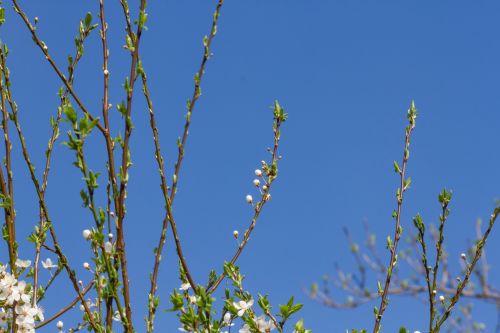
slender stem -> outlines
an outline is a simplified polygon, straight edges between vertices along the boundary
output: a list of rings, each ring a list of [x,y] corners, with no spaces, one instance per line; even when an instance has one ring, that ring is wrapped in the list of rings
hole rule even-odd
[[[52,322],[74,307],[80,300],[80,298],[76,297],[73,301],[59,311],[53,315],[48,319],[35,326],[35,329],[38,329]],[[92,281],[82,290],[81,295],[85,295],[90,291],[93,286],[95,282],[93,281]]]
[[[118,198],[117,217],[117,251],[120,259],[122,276],[123,290],[126,314],[128,324],[127,332],[133,332],[132,315],[127,259],[125,245],[123,224],[125,216],[125,203],[126,191],[128,180],[128,169],[131,165],[130,157],[129,144],[132,131],[131,117],[132,109],[132,101],[135,83],[137,76],[137,64],[139,56],[139,48],[143,25],[141,17],[145,16],[146,0],[140,0],[139,17],[136,33],[133,33],[131,28],[127,0],[121,0],[121,3],[126,13],[127,27],[127,31],[128,37],[133,45],[133,49],[129,49],[131,52],[131,61],[129,81],[129,85],[127,91],[127,109],[125,117],[125,133],[122,152],[122,163],[120,172],[121,176],[120,187]]]
[[[465,287],[466,287],[469,281],[473,271],[483,252],[483,249],[485,245],[489,235],[495,223],[500,212],[500,206],[495,208],[489,219],[489,224],[487,229],[483,235],[482,239],[479,240],[476,245],[475,254],[470,264],[468,264],[465,275],[462,281],[458,285],[455,293],[452,297],[444,313],[440,319],[431,331],[431,333],[439,332],[440,328],[450,315],[454,307],[459,300]]]
[[[270,174],[263,187],[261,199],[255,205],[254,215],[248,228],[245,232],[242,240],[235,252],[230,261],[232,265],[236,263],[237,260],[243,251],[249,240],[250,236],[256,225],[257,221],[264,206],[269,201],[270,195],[269,193],[273,182],[276,178],[278,174]],[[279,159],[278,150],[280,135],[280,129],[282,121],[280,118],[275,118],[274,129],[274,145],[272,152],[271,165],[275,167]],[[207,294],[213,293],[221,283],[225,277],[223,272],[215,281],[213,284],[208,286],[207,290]]]
[[[394,239],[393,244],[388,244],[390,252],[390,259],[387,268],[387,273],[383,291],[381,295],[381,300],[378,312],[376,315],[373,332],[378,333],[380,330],[381,320],[388,303],[388,293],[394,268],[396,264],[397,246],[402,233],[402,229],[400,221],[404,194],[407,188],[405,175],[409,153],[410,137],[415,126],[416,110],[413,102],[408,112],[408,116],[409,124],[406,128],[405,135],[405,141],[402,166],[401,170],[398,170],[400,177],[400,186],[397,193],[397,208],[395,214],[396,223],[395,224]]]
[[[17,271],[15,263],[17,258],[16,245],[16,239],[15,216],[13,197],[13,187],[11,163],[11,145],[8,128],[8,115],[6,102],[7,98],[7,76],[2,74],[7,72],[5,67],[6,57],[3,49],[0,52],[1,60],[0,65],[1,69],[0,78],[1,100],[2,120],[2,128],[4,132],[5,152],[5,164],[7,176],[7,183],[5,179],[2,168],[0,168],[0,190],[5,199],[10,201],[10,206],[4,208],[5,222],[7,226],[7,233],[8,237],[7,242],[11,269],[15,276],[17,276]],[[4,47],[1,44],[0,47]]]
[[[210,56],[210,47],[217,31],[217,24],[218,20],[224,0],[219,0],[214,13],[210,35],[204,42],[204,51],[200,67],[196,74],[195,83],[193,94],[191,101],[188,105],[188,110],[183,135],[178,144],[178,154],[174,172],[172,190],[169,198],[167,182],[165,176],[165,172],[164,161],[159,142],[158,130],[152,103],[147,84],[147,78],[143,68],[141,67],[141,74],[143,85],[143,92],[147,102],[150,115],[150,123],[153,134],[155,149],[155,154],[159,169],[161,181],[161,187],[165,202],[167,213],[163,221],[160,237],[155,253],[155,259],[151,279],[148,307],[147,330],[151,333],[153,330],[154,318],[156,310],[156,306],[154,301],[157,288],[158,273],[163,249],[166,239],[166,232],[169,222],[171,223],[177,253],[189,283],[194,287],[196,286],[184,257],[175,222],[172,211],[172,205],[175,198],[179,174],[184,154],[184,149],[187,139],[192,113],[198,99],[201,95],[201,91],[200,87],[206,64]]]
[[[444,239],[444,227],[448,214],[448,204],[447,202],[442,205],[442,214],[440,218],[439,234],[438,239],[436,246],[436,257],[434,266],[432,270],[432,284],[429,290],[430,296],[430,321],[429,326],[430,332],[434,323],[436,313],[435,306],[435,295],[433,291],[436,289],[437,278],[437,274],[439,269],[439,264],[441,260],[443,249],[442,250]]]

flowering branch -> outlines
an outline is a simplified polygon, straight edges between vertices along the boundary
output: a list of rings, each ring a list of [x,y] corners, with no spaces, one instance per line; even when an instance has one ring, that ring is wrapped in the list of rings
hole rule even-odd
[[[274,146],[272,150],[271,164],[268,164],[264,161],[262,161],[262,168],[267,179],[264,177],[261,170],[256,170],[256,175],[266,181],[262,187],[262,193],[260,201],[255,204],[253,217],[249,226],[245,232],[242,240],[229,263],[234,265],[248,242],[251,234],[255,227],[258,219],[263,208],[270,199],[271,197],[269,192],[272,184],[278,175],[277,163],[280,157],[277,154],[281,132],[280,131],[281,124],[286,121],[288,115],[284,113],[284,109],[279,104],[276,100],[274,107],[274,122],[273,126],[274,138]],[[214,292],[225,277],[225,273],[223,273],[207,287],[207,293],[211,294]],[[247,202],[253,203],[253,200],[251,196],[247,196]]]

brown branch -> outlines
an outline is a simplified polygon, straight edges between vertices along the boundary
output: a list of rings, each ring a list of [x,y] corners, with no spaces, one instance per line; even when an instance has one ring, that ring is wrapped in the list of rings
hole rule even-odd
[[[56,313],[48,319],[39,324],[35,326],[35,329],[38,329],[52,322],[71,309],[80,301],[80,297],[76,297],[73,301]],[[84,296],[90,291],[94,284],[94,281],[92,281],[82,290],[81,294]]]
[[[147,84],[147,78],[142,65],[140,72],[143,84],[143,90],[148,106],[150,117],[150,123],[153,134],[155,149],[155,154],[159,169],[161,181],[161,187],[167,212],[162,224],[162,229],[157,247],[156,247],[153,271],[151,275],[151,283],[148,304],[148,313],[147,326],[148,332],[152,332],[156,307],[154,301],[157,288],[158,273],[161,260],[161,256],[166,239],[166,232],[169,222],[171,223],[177,253],[183,269],[190,284],[195,288],[196,284],[191,274],[184,257],[181,244],[172,211],[172,205],[175,198],[178,178],[182,161],[189,128],[191,121],[191,116],[196,102],[200,95],[200,84],[204,73],[205,65],[210,55],[210,47],[217,30],[217,23],[224,0],[219,0],[214,14],[210,36],[205,43],[204,48],[205,48],[200,67],[196,75],[195,86],[192,99],[193,102],[189,103],[187,116],[182,140],[180,140],[176,165],[174,173],[172,190],[169,197],[167,181],[165,175],[164,159],[160,148],[158,131],[152,102]]]

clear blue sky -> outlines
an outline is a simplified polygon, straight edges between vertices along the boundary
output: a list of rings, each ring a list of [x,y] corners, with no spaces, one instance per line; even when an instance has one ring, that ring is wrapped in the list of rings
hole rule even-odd
[[[255,292],[268,293],[276,306],[292,295],[305,304],[302,315],[313,332],[343,332],[348,328],[373,328],[372,304],[353,311],[333,311],[308,299],[302,290],[325,274],[334,273],[334,261],[349,269],[354,268],[341,228],[348,225],[354,233],[362,231],[361,221],[366,218],[381,240],[391,231],[397,179],[392,170],[392,160],[401,160],[406,109],[413,98],[419,111],[408,172],[414,181],[405,201],[403,224],[410,231],[411,217],[420,212],[426,221],[438,221],[437,194],[444,186],[454,191],[446,242],[452,258],[457,258],[471,239],[476,218],[487,218],[500,194],[500,84],[500,3],[493,1],[384,1],[226,0],[211,58],[202,85],[203,95],[195,111],[175,206],[176,218],[187,257],[198,280],[205,280],[210,268],[220,270],[235,248],[232,231],[246,229],[252,212],[243,198],[252,190],[253,171],[267,155],[266,149],[272,142],[270,105],[278,98],[290,116],[282,131],[280,176],[272,191],[272,197],[239,263],[247,276],[246,287]],[[215,1],[188,0],[180,1],[149,1],[149,23],[141,44],[142,56],[157,114],[162,146],[170,174],[176,154],[175,139],[181,134],[186,100],[192,95],[193,75],[201,59],[203,34],[208,33]],[[133,167],[131,171],[126,228],[136,326],[142,332],[152,255],[164,213],[145,103],[138,89],[133,117],[135,127],[132,144]],[[48,116],[56,114],[58,81],[17,16],[9,8],[6,25],[0,29],[0,38],[9,45],[14,96],[20,108],[22,125],[36,166],[41,173],[45,147],[50,134]],[[64,248],[83,281],[91,277],[79,267],[90,255],[80,231],[93,225],[90,214],[80,207],[81,176],[71,164],[74,156],[58,142],[49,184],[47,201]],[[72,52],[78,22],[88,10],[97,15],[99,1],[21,1],[30,18],[39,17],[38,32],[62,68],[66,66],[66,55]],[[110,46],[111,102],[115,105],[125,98],[121,85],[129,70],[129,57],[124,48],[124,25],[118,1],[107,1]],[[76,89],[87,105],[99,114],[102,86],[100,42],[95,32],[86,44],[86,54],[77,70]],[[17,209],[21,235],[27,235],[38,214],[34,191],[21,158],[18,140],[14,140]],[[418,301],[407,299],[392,302],[383,321],[384,332],[394,332],[401,324],[423,331],[428,309]],[[167,308],[168,293],[178,285],[176,259],[170,232],[160,277],[161,309]],[[492,281],[500,281],[500,232],[497,227],[488,244]],[[44,303],[48,316],[73,298],[61,282],[53,289],[61,293]],[[477,305],[474,314],[492,329],[496,322],[495,307]],[[173,314],[160,312],[157,318],[158,331],[176,332],[178,325]],[[97,133],[90,162],[95,170],[104,171],[102,142]],[[32,248],[22,245],[21,256],[32,257]],[[69,324],[76,316],[68,315],[62,319]],[[452,268],[458,274],[457,260],[452,259]]]

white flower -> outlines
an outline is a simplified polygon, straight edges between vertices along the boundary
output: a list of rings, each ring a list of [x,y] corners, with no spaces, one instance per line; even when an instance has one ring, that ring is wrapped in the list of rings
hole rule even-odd
[[[233,233],[234,238],[237,239],[239,235],[239,231],[238,230],[234,230]]]
[[[248,324],[245,324],[239,331],[239,333],[251,333],[250,328]]]
[[[230,312],[226,312],[223,318],[224,325],[227,326],[234,326],[234,323],[232,323],[232,319],[231,314]]]
[[[256,187],[259,187],[260,185],[260,180],[259,179],[255,179],[254,178],[253,183]]]
[[[461,259],[466,260],[467,258],[465,253],[461,253]]]
[[[262,176],[262,171],[260,169],[256,169],[255,171],[255,175],[259,177]]]
[[[113,233],[109,233],[108,236],[109,239],[113,239],[114,236]]]
[[[90,264],[88,262],[84,262],[83,265],[84,269],[85,269],[89,270],[90,268]]]
[[[86,229],[82,231],[82,235],[84,239],[89,240],[91,236],[92,232],[90,230]]]
[[[6,299],[6,303],[9,305],[13,305],[16,301],[17,302],[21,301],[25,303],[29,303],[30,299],[29,295],[24,293],[25,288],[27,284],[23,281],[19,281],[16,286],[12,286],[10,289],[10,294],[9,294]]]
[[[53,268],[59,267],[58,266],[57,264],[53,264],[52,260],[49,258],[45,259],[47,260],[41,262],[43,267],[46,269],[51,270]]]
[[[119,311],[115,311],[113,316],[113,320],[119,322],[123,321],[121,319],[121,317]]]
[[[237,314],[240,318],[244,313],[244,312],[250,308],[251,308],[254,303],[253,299],[252,299],[247,302],[243,300],[241,300],[238,302],[233,302],[234,307],[238,310]]]
[[[35,308],[36,312],[35,318],[39,321],[44,321],[44,313],[43,315],[44,309],[42,307],[35,305],[34,310]]]
[[[58,321],[56,324],[56,326],[58,330],[62,330],[64,326],[64,323],[62,321]]]
[[[258,328],[260,332],[265,333],[269,332],[275,328],[275,325],[273,321],[271,320],[266,321],[264,315],[262,315],[258,317],[256,323]]]
[[[253,198],[252,196],[248,194],[247,196],[246,194],[246,202],[250,204],[253,202]]]
[[[444,302],[445,298],[442,294],[441,296],[440,294],[439,299],[441,302]]]
[[[104,249],[107,254],[111,254],[113,250],[113,244],[111,242],[107,241],[104,245]]]
[[[191,286],[189,282],[185,282],[187,283],[182,283],[179,289],[179,290],[184,291],[188,290]]]
[[[103,72],[105,76],[108,76],[109,74],[109,72],[106,68]]]
[[[194,296],[189,296],[189,300],[191,304],[196,304],[197,302],[197,297],[193,295]]]
[[[26,268],[30,266],[31,265],[31,261],[29,260],[22,260],[18,258],[19,259],[16,259],[15,265],[19,268]]]
[[[16,324],[20,326],[31,326],[31,328],[34,324],[34,317],[37,315],[38,311],[36,308],[32,308],[29,303],[21,305],[16,305],[15,310],[15,311],[17,315],[16,320]]]

